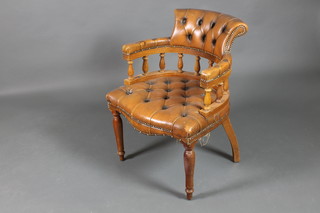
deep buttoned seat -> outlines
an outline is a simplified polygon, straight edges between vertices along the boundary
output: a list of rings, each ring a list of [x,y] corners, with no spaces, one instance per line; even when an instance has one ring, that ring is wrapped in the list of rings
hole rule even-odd
[[[198,111],[204,107],[203,100],[205,90],[201,88],[198,80],[190,79],[183,77],[161,77],[159,78],[137,83],[130,86],[123,86],[111,92],[106,96],[111,105],[116,107],[126,118],[130,120],[134,127],[135,127],[145,134],[151,135],[162,134],[165,132],[169,135],[175,138],[183,138],[187,143],[192,141],[198,135],[207,133],[208,127],[213,126],[215,123],[220,122],[223,117],[227,115],[227,108],[221,109],[219,116],[212,116],[206,117]],[[212,99],[215,99],[215,90],[212,93]],[[139,127],[144,125],[144,129]]]
[[[182,143],[185,149],[184,156],[184,162],[186,178],[186,189],[187,199],[192,199],[193,190],[193,177],[195,161],[194,147],[198,140],[220,125],[224,127],[231,145],[234,162],[239,162],[240,158],[237,140],[229,119],[229,111],[230,107],[229,100],[230,95],[228,79],[231,73],[232,61],[231,52],[231,46],[235,38],[247,32],[247,25],[239,19],[222,13],[212,11],[189,9],[177,9],[175,13],[175,25],[171,36],[122,45],[123,58],[128,61],[128,78],[124,80],[124,85],[107,94],[108,106],[113,115],[113,125],[116,138],[118,153],[120,160],[124,160],[123,131],[120,113],[129,121],[132,126],[140,132],[149,135],[165,135],[173,137]],[[165,70],[165,53],[178,53],[177,70]],[[194,72],[184,69],[183,60],[184,54],[190,54],[195,56]],[[154,54],[160,54],[159,69],[149,72],[148,56]],[[138,58],[142,58],[142,74],[135,75],[133,62]],[[200,69],[200,58],[208,59],[208,68]]]

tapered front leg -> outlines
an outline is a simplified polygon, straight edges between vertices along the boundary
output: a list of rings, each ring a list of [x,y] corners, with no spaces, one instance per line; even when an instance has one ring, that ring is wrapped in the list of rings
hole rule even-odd
[[[192,145],[188,146],[189,145],[184,145],[185,149],[184,156],[185,177],[186,178],[185,181],[186,187],[185,192],[186,190],[187,199],[190,200],[192,199],[192,195],[194,191],[194,187],[193,189],[194,183],[194,175],[195,157],[194,147],[195,141]]]
[[[123,136],[123,129],[122,120],[120,116],[119,112],[115,111],[112,111],[113,117],[113,125],[115,136],[116,141],[117,145],[118,154],[121,161],[125,160],[124,159],[124,157],[125,151],[124,153]]]
[[[228,137],[232,148],[233,156],[233,161],[235,162],[239,162],[240,160],[240,155],[238,142],[234,131],[231,124],[229,117],[227,117],[222,123]]]

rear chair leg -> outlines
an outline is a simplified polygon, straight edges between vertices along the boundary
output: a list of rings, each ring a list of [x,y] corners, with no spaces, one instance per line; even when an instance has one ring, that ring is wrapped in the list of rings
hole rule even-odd
[[[123,129],[122,120],[118,111],[112,111],[113,117],[113,125],[115,136],[116,141],[117,145],[118,154],[121,161],[125,160],[124,159],[124,157],[125,151],[124,153],[123,136]]]
[[[195,153],[193,149],[194,147],[195,141],[192,145],[188,146],[189,145],[184,145],[185,149],[184,156],[185,177],[186,178],[185,181],[186,187],[185,191],[187,196],[187,199],[190,200],[192,199],[192,195],[194,191],[194,175],[195,157]]]
[[[235,162],[239,162],[240,160],[240,155],[238,143],[236,136],[231,124],[229,117],[227,117],[222,123],[228,137],[232,148],[233,157],[233,161]]]

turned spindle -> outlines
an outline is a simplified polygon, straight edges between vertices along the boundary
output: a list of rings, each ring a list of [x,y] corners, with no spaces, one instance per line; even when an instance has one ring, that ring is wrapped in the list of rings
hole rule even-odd
[[[221,101],[221,99],[223,95],[223,83],[219,83],[216,94],[217,98],[216,97],[216,102],[220,103]]]
[[[128,63],[128,73],[129,79],[132,79],[134,75],[133,61],[131,60],[129,60]]]
[[[204,108],[205,110],[210,108],[209,107],[211,104],[212,103],[211,94],[212,89],[211,88],[207,88],[208,89],[205,89],[204,104]]]
[[[226,79],[223,84],[223,87],[224,93],[228,93],[229,87],[229,81],[230,80]]]
[[[178,72],[182,73],[183,71],[182,72],[183,66],[183,58],[182,60],[183,56],[183,53],[178,53]]]
[[[159,63],[160,71],[163,71],[165,68],[165,60],[164,59],[165,53],[160,53],[160,62]]]
[[[148,57],[146,56],[144,56],[142,57],[143,61],[142,69],[144,73],[144,75],[148,72],[149,66],[148,61]]]
[[[196,73],[196,75],[201,75],[199,74],[200,70],[200,58],[201,60],[200,56],[196,56],[195,59],[196,59],[195,62],[194,69]]]

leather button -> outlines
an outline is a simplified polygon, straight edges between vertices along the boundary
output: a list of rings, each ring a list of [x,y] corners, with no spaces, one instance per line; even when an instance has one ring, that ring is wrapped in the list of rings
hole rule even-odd
[[[181,79],[181,82],[186,83],[190,80],[187,79],[183,79],[182,81]]]
[[[185,102],[181,104],[184,106],[187,106],[188,104],[189,103]]]
[[[144,102],[146,102],[146,103],[151,101],[149,100],[151,99],[145,99]]]
[[[190,40],[192,39],[192,34],[187,34],[187,39]]]
[[[148,92],[150,92],[154,90],[149,88],[145,90]]]
[[[204,42],[206,38],[206,35],[204,33],[201,38],[202,40],[202,42]]]
[[[188,91],[189,87],[183,87],[185,88],[181,88],[186,91],[187,89]]]
[[[167,96],[166,95],[163,99],[167,100],[168,99],[170,98]]]
[[[181,115],[182,117],[186,117],[187,115],[187,113],[182,113]]]
[[[211,30],[215,25],[215,22],[211,22],[210,26]]]
[[[226,31],[227,26],[226,25],[224,26],[223,27],[221,31],[222,33]]]
[[[164,110],[168,109],[168,107],[164,105],[162,108],[162,110]]]
[[[155,83],[153,82],[144,82],[149,85],[153,85]]]
[[[199,19],[198,21],[198,25],[201,26],[203,22],[203,19]]]
[[[185,17],[181,19],[181,24],[185,25],[187,21],[187,18]]]
[[[169,89],[165,89],[166,92],[171,92],[173,90]]]
[[[216,44],[216,40],[214,38],[212,41],[212,45],[215,45]]]
[[[168,80],[167,80],[163,82],[166,84],[170,84],[172,82]]]

